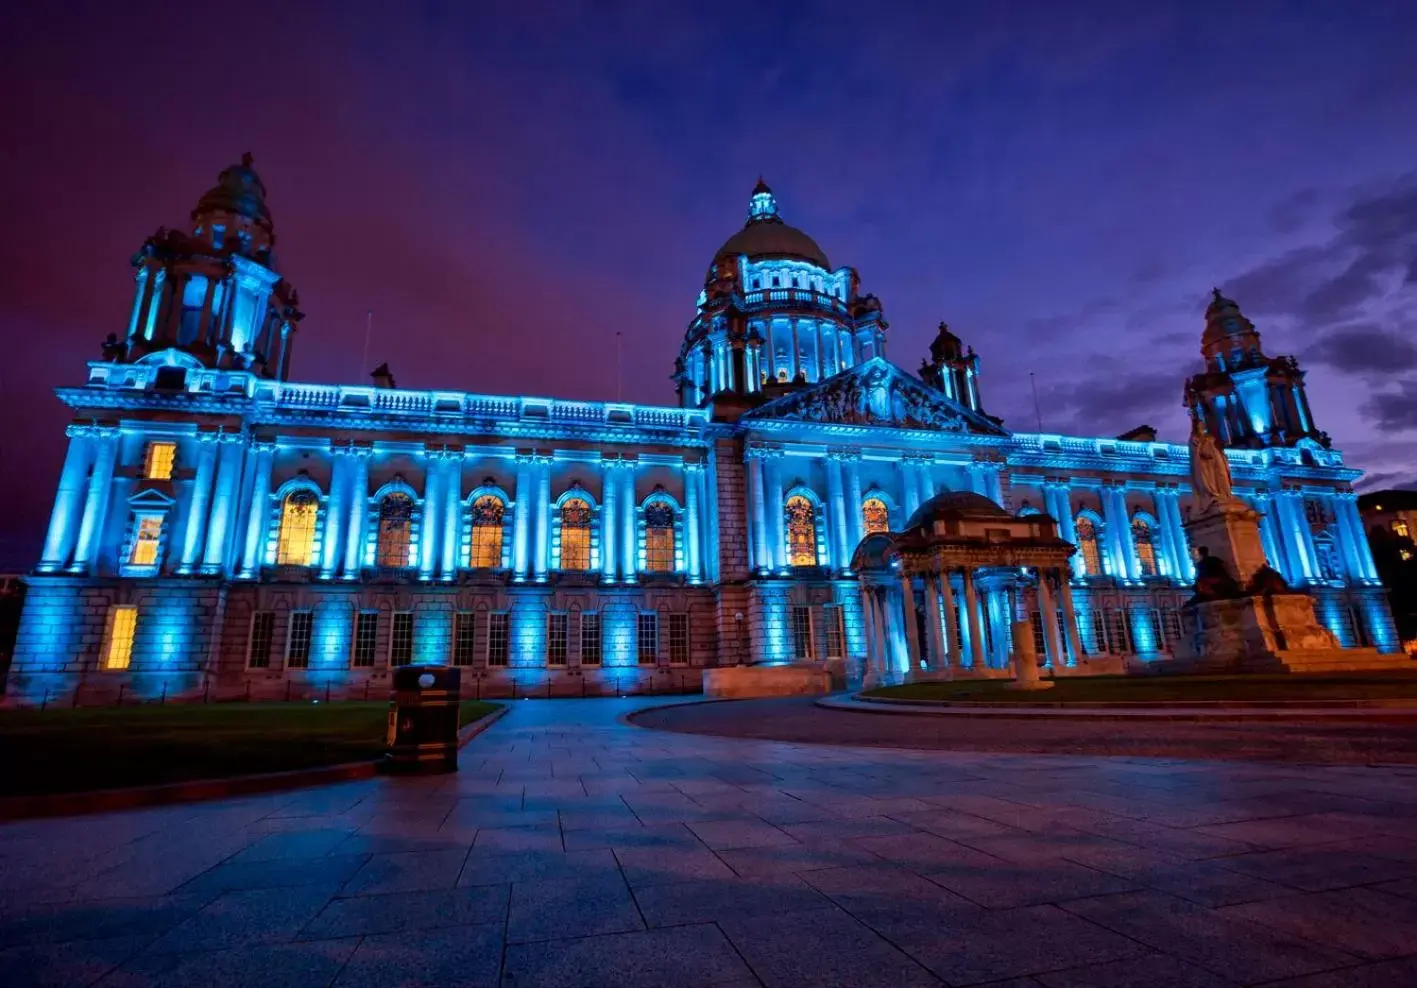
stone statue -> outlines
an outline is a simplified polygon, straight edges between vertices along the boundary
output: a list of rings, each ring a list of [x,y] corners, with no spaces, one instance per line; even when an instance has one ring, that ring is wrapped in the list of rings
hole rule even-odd
[[[1226,456],[1213,437],[1207,433],[1199,417],[1192,419],[1192,428],[1189,442],[1191,475],[1194,492],[1194,505],[1196,514],[1204,514],[1216,507],[1234,502],[1231,476]]]

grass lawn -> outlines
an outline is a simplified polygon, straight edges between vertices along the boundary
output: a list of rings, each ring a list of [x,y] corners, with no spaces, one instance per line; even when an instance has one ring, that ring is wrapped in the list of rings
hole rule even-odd
[[[376,758],[384,751],[388,704],[380,702],[341,702],[326,704],[280,703],[276,704],[154,705],[128,707],[0,711],[0,796],[43,794],[146,785],[306,768]],[[460,722],[467,724],[499,706],[495,703],[463,701]]]
[[[1034,692],[1006,690],[1007,680],[962,681],[922,683],[873,689],[863,695],[903,699],[1020,704],[1091,703],[1146,703],[1188,701],[1297,701],[1375,699],[1417,699],[1417,670],[1396,672],[1307,675],[1164,676],[1109,676],[1056,679],[1054,689]]]

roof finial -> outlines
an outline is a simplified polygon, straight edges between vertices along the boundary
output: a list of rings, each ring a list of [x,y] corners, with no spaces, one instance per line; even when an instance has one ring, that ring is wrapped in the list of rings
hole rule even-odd
[[[750,198],[750,209],[749,222],[778,221],[776,200],[761,174]]]
[[[1217,287],[1213,287],[1212,292],[1214,302],[1219,303],[1225,300],[1220,289]]]
[[[252,167],[254,159],[251,152],[248,151],[243,153],[241,160],[242,167]]]

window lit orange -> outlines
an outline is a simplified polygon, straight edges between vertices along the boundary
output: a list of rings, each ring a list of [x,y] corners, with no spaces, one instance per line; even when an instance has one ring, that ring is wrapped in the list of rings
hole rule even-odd
[[[144,475],[147,479],[162,480],[171,480],[175,463],[176,443],[169,441],[154,441],[148,443],[145,454]]]
[[[674,511],[672,506],[662,501],[653,501],[644,508],[645,522],[645,570],[652,572],[672,572],[675,568],[675,550]]]
[[[1153,531],[1151,527],[1144,519],[1137,518],[1132,521],[1133,538],[1140,565],[1140,574],[1145,577],[1154,576],[1158,573]]]
[[[1086,574],[1092,576],[1104,575],[1096,527],[1091,519],[1085,516],[1079,516],[1075,523],[1076,542],[1082,557]]]
[[[310,490],[296,490],[287,495],[282,504],[277,544],[276,564],[286,566],[310,566],[313,562],[315,536],[319,510],[318,496]]]
[[[115,605],[110,610],[103,659],[103,668],[107,670],[123,670],[129,668],[135,633],[138,608],[133,605]]]
[[[561,526],[560,568],[564,570],[583,571],[590,569],[591,508],[586,500],[579,498],[570,498],[563,503],[560,510]]]
[[[890,529],[889,511],[886,505],[881,499],[872,497],[865,500],[862,509],[864,533],[868,535],[878,533],[888,533]]]
[[[787,525],[788,561],[790,566],[814,566],[818,564],[815,513],[815,508],[809,499],[801,495],[795,495],[787,499],[785,507]]]
[[[471,533],[470,566],[474,568],[496,569],[502,566],[503,523],[505,508],[504,502],[496,495],[482,495],[473,502],[471,510]]]
[[[393,493],[384,497],[380,503],[378,522],[377,545],[377,564],[382,567],[401,568],[410,566],[411,560],[411,527],[414,502],[407,494]]]
[[[163,522],[161,517],[156,515],[145,515],[138,518],[129,560],[130,564],[138,566],[150,566],[157,564]]]

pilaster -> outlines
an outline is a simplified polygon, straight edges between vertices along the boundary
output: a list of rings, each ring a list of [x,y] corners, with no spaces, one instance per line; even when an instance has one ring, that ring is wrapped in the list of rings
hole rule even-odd
[[[638,582],[638,558],[636,479],[637,463],[627,459],[622,461],[621,527],[620,539],[622,579],[629,584]]]
[[[205,548],[202,560],[201,573],[216,575],[226,572],[230,545],[238,512],[236,500],[246,453],[246,440],[239,434],[224,433],[220,436],[216,477]]]
[[[515,489],[513,493],[515,500],[513,519],[513,560],[514,582],[523,582],[528,578],[530,559],[530,533],[535,497],[533,489],[533,456],[529,453],[517,453],[515,458],[516,468]]]
[[[443,458],[442,465],[443,478],[442,482],[443,516],[439,577],[446,581],[455,580],[458,570],[458,555],[461,539],[463,452],[459,450],[448,450]]]
[[[362,573],[367,535],[367,516],[369,495],[368,484],[368,466],[373,448],[363,445],[351,445],[348,450],[351,455],[349,510],[349,520],[344,557],[343,578],[350,580],[360,579]]]
[[[337,447],[331,450],[331,477],[326,508],[324,512],[324,529],[319,574],[321,580],[333,579],[336,575],[346,547],[343,536],[350,497],[350,457],[346,448]]]
[[[686,529],[685,557],[688,583],[693,584],[702,583],[702,569],[701,565],[702,547],[701,541],[702,521],[700,515],[702,502],[700,492],[704,474],[703,463],[699,461],[686,461],[683,468],[683,479],[685,495]]]
[[[270,519],[270,499],[274,457],[276,444],[268,441],[253,441],[251,445],[255,463],[247,496],[249,505],[240,572],[241,577],[252,579],[256,578],[264,561],[268,527]]]
[[[73,552],[79,529],[88,469],[94,458],[94,430],[92,426],[70,425],[65,432],[70,441],[64,462],[38,570],[44,574],[62,570]]]
[[[602,457],[601,464],[602,475],[601,522],[601,565],[603,582],[614,582],[618,570],[617,535],[620,523],[617,512],[619,500],[619,471],[621,463],[620,458]]]
[[[196,438],[198,449],[197,464],[188,502],[182,547],[177,572],[182,575],[191,574],[196,570],[208,521],[208,509],[214,477],[220,433],[200,432]]]
[[[842,472],[840,460],[835,452],[830,452],[825,464],[826,470],[830,541],[832,558],[830,562],[833,570],[839,571],[850,567],[849,549],[847,548],[846,515],[842,485]]]

